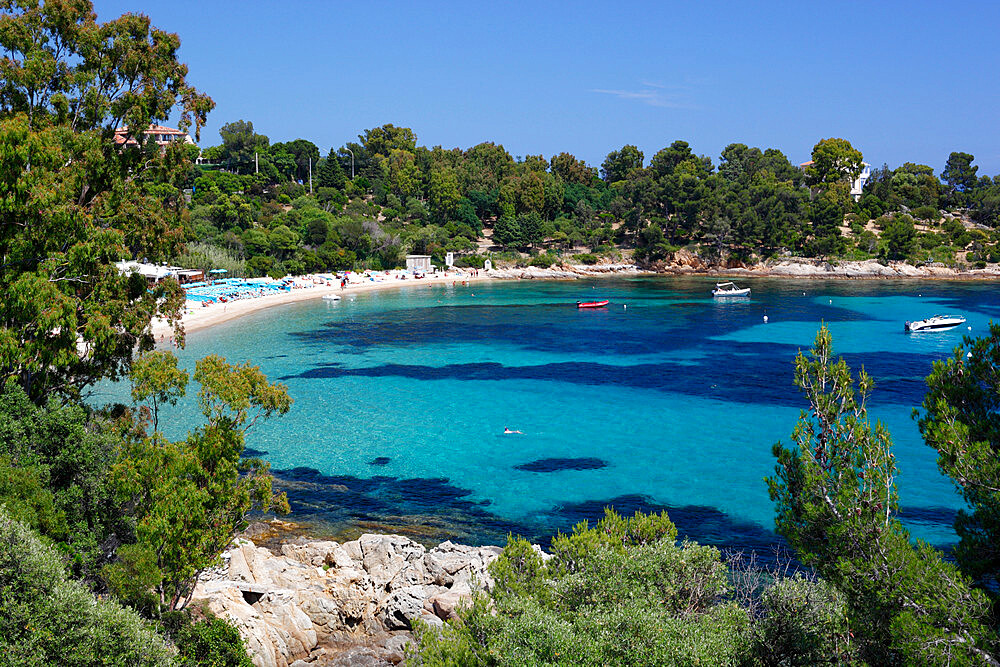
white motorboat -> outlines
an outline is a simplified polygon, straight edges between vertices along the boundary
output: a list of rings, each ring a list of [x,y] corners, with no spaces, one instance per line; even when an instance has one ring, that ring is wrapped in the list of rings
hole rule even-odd
[[[724,283],[717,283],[716,288],[712,292],[713,296],[717,298],[724,297],[746,297],[750,296],[751,290],[750,288],[740,288],[732,282],[726,282]]]
[[[328,295],[324,295],[321,297],[325,300],[333,301],[337,301],[341,300],[341,296],[336,294],[326,294]]]
[[[962,317],[940,315],[936,315],[932,317],[912,322],[907,321],[904,326],[905,332],[931,332],[946,331],[959,326],[965,323],[966,319]]]

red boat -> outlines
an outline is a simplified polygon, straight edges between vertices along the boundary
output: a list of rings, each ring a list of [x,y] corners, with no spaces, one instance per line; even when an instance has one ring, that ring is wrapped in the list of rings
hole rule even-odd
[[[577,307],[582,309],[583,308],[599,308],[607,306],[609,302],[607,299],[602,301],[588,302],[577,302]]]

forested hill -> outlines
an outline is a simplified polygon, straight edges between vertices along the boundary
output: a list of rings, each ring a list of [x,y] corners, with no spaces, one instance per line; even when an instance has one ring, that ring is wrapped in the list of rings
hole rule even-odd
[[[696,154],[687,142],[677,140],[648,158],[633,144],[610,152],[598,169],[565,152],[547,159],[541,155],[512,156],[502,146],[488,141],[464,150],[419,146],[414,130],[389,124],[364,131],[357,139],[324,154],[308,139],[273,143],[242,119],[222,126],[221,144],[204,149],[190,176],[189,249],[177,262],[197,267],[227,268],[235,274],[264,275],[351,269],[386,269],[401,265],[404,254],[430,254],[440,264],[446,251],[455,251],[460,265],[481,266],[485,257],[548,266],[571,254],[584,263],[623,255],[641,263],[654,263],[686,245],[709,261],[755,261],[777,255],[978,264],[1000,260],[995,229],[1000,213],[1000,177],[979,177],[972,154],[953,152],[938,175],[932,166],[909,163],[872,169],[861,196],[851,196],[851,185],[865,167],[862,153],[842,138],[822,139],[813,147],[811,164],[800,169],[779,150],[729,144],[718,159]]]

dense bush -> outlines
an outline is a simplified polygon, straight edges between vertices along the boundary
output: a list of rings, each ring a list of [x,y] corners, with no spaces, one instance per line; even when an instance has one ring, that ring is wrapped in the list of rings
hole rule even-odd
[[[106,557],[100,543],[110,536],[126,537],[131,532],[127,520],[119,511],[106,475],[119,442],[104,423],[91,417],[81,405],[70,403],[61,405],[53,399],[47,406],[40,407],[32,403],[22,389],[13,382],[7,382],[0,391],[0,503],[8,504],[8,514],[25,522],[56,543],[69,556],[74,575],[92,578]]]
[[[469,255],[461,255],[455,258],[455,266],[461,268],[473,268],[482,269],[487,258],[478,254],[471,254]]]
[[[599,257],[597,255],[589,253],[581,253],[568,258],[572,261],[587,265],[594,265],[599,261]]]
[[[105,665],[155,666],[171,664],[171,652],[164,640],[134,612],[107,600],[99,600],[81,583],[68,579],[58,552],[45,545],[26,525],[13,521],[0,506],[0,655],[5,666],[53,665],[68,666]]]
[[[195,619],[189,610],[164,613],[161,624],[179,648],[178,664],[182,667],[253,667],[253,663],[238,631],[233,625],[205,610],[198,612],[203,618]]]
[[[547,561],[524,540],[511,538],[503,555],[490,566],[496,582],[491,604],[482,596],[461,613],[462,623],[449,623],[441,634],[418,628],[421,652],[413,661],[423,665],[640,665],[741,664],[750,655],[750,618],[736,603],[722,601],[728,586],[725,566],[715,548],[673,542],[677,532],[665,514],[624,519],[611,512],[592,529],[583,524],[552,546],[556,555]]]
[[[780,579],[764,591],[760,600],[765,613],[754,628],[754,654],[761,664],[778,666],[795,665],[832,665],[853,662],[856,650],[852,645],[845,599],[837,590],[822,580],[811,580],[797,574],[792,578]]]
[[[558,257],[549,253],[541,253],[530,258],[527,263],[531,266],[542,268],[548,268],[560,261]]]
[[[941,218],[939,210],[932,206],[922,206],[911,210],[910,214],[915,218],[926,221],[935,221]]]

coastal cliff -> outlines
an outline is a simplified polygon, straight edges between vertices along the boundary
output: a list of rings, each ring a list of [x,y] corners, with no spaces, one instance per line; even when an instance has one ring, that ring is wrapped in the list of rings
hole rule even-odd
[[[222,564],[201,576],[191,602],[231,622],[240,632],[257,667],[300,667],[306,665],[384,665],[400,663],[411,640],[411,620],[417,618],[431,626],[440,626],[461,603],[470,599],[474,589],[490,590],[493,582],[486,568],[503,551],[498,547],[471,547],[445,542],[430,550],[403,536],[366,534],[357,539],[342,543],[299,538],[281,545],[276,552],[239,537],[222,556]]]

